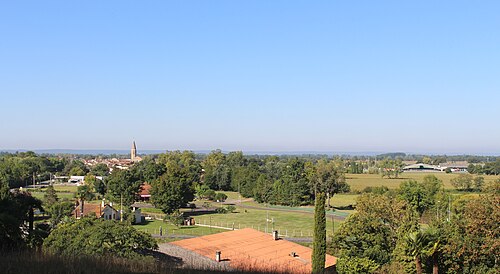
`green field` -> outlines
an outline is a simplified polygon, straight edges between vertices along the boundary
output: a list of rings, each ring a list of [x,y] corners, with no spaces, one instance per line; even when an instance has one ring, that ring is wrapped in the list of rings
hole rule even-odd
[[[160,226],[162,229],[163,235],[187,235],[200,236],[205,235],[222,232],[227,230],[224,230],[213,228],[197,226],[185,226],[177,227],[167,222],[164,222],[160,220],[152,220],[154,221],[149,221],[145,224],[133,225],[133,227],[139,230],[152,234],[159,234]]]
[[[237,206],[236,212],[224,214],[208,214],[195,217],[195,221],[199,224],[204,224],[208,225],[226,227],[239,229],[240,228],[253,228],[262,231],[270,231],[273,229],[278,230],[280,234],[287,235],[290,237],[309,237],[312,235],[313,227],[313,215],[305,212],[291,212],[267,210],[263,207],[258,209],[250,208],[244,208]],[[331,218],[327,218],[327,228],[328,234],[332,234],[332,223]],[[335,229],[338,229],[340,223],[337,219],[335,222]],[[269,219],[269,223],[265,221]]]
[[[421,182],[425,176],[429,175],[433,175],[442,180],[445,189],[454,189],[450,182],[450,180],[459,176],[459,174],[435,173],[421,173],[415,172],[413,173],[403,173],[399,175],[400,178],[395,179],[391,179],[383,178],[378,174],[346,174],[347,181],[353,191],[361,191],[365,188],[369,186],[385,186],[391,189],[395,189],[399,187],[400,183],[405,180],[412,179],[416,180]],[[499,178],[499,176],[487,175],[482,175],[485,179],[485,184],[486,184]]]
[[[77,186],[73,185],[60,185],[57,184],[53,185],[57,195],[60,199],[74,199],[74,194],[77,190]],[[33,197],[43,200],[46,189],[47,188],[39,188],[37,189],[30,189],[30,192]]]
[[[75,185],[62,185],[54,184],[54,189],[58,192],[71,192],[73,193],[77,191],[77,186]]]
[[[62,193],[57,193],[57,195],[59,198],[60,199],[68,199],[70,200],[74,198],[74,193],[68,193],[60,192]],[[43,200],[45,192],[30,192],[33,197]]]

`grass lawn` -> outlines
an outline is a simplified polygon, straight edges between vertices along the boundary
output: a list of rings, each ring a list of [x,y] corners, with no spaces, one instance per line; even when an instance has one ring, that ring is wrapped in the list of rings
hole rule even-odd
[[[147,221],[146,224],[133,225],[133,227],[139,230],[152,234],[159,234],[159,230],[161,226],[164,235],[190,235],[199,236],[217,233],[222,232],[227,230],[197,226],[183,226],[177,227],[169,223],[158,220]]]
[[[281,234],[291,237],[308,237],[312,236],[314,218],[312,214],[297,212],[268,211],[264,208],[254,209],[246,209],[237,206],[236,212],[224,214],[207,214],[194,217],[198,224],[210,224],[216,226],[229,227],[240,228],[253,228],[262,231],[266,231],[266,223],[268,231],[270,231],[274,228]],[[332,223],[331,218],[327,218],[327,234],[332,235]],[[335,221],[335,230],[340,225],[340,221]],[[269,222],[265,222],[269,216]],[[270,222],[274,219],[274,223]]]
[[[459,176],[459,174],[435,173],[421,173],[415,172],[413,173],[401,173],[397,179],[391,179],[383,178],[378,174],[346,174],[347,182],[351,186],[351,190],[355,190],[362,191],[365,187],[372,186],[385,186],[391,189],[395,189],[399,187],[400,183],[405,180],[412,179],[416,180],[421,182],[425,176],[429,175],[433,175],[442,180],[445,189],[454,189],[450,182],[450,180]],[[486,184],[499,178],[498,176],[488,175],[482,175],[485,179],[485,184]]]
[[[77,186],[75,185],[62,185],[54,184],[54,189],[58,192],[68,192],[75,193],[77,190]]]
[[[70,200],[74,199],[74,193],[56,193],[59,199],[68,199]],[[41,200],[43,200],[45,192],[30,192],[32,196]]]

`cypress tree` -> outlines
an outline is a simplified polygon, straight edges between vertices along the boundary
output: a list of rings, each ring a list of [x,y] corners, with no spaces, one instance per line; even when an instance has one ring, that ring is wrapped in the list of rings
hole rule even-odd
[[[317,192],[315,200],[314,228],[313,243],[312,266],[312,273],[323,273],[324,271],[326,256],[326,227],[325,204],[325,194],[321,192]]]

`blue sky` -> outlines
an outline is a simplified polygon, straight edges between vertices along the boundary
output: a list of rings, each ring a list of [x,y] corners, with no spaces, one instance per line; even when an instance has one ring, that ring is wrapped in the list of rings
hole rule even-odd
[[[253,151],[397,151],[420,153],[467,153],[500,154],[500,28],[500,1],[454,1],[78,1],[2,1],[0,7],[0,149],[128,149],[132,140],[136,140],[140,149],[215,149]]]

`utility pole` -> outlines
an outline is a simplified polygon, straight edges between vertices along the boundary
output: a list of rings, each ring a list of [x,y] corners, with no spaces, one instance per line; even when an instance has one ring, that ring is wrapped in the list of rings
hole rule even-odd
[[[331,217],[332,225],[332,237],[333,237],[335,232],[334,227],[334,217],[332,213]]]
[[[266,234],[268,231],[269,215],[269,212],[267,208],[268,206],[266,202]]]
[[[448,208],[448,220],[446,221],[450,222],[451,220],[451,198],[449,195]]]
[[[123,199],[121,194],[120,197],[121,195],[120,199],[121,197],[120,206],[120,221],[123,222]]]

